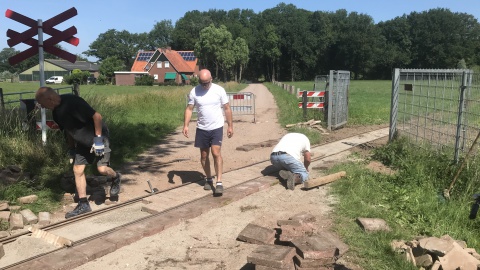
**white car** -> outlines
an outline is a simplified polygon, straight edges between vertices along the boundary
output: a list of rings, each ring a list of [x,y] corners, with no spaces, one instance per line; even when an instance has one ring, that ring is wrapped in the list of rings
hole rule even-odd
[[[63,81],[63,76],[54,76],[50,77],[50,78],[46,80],[46,84],[61,84]]]

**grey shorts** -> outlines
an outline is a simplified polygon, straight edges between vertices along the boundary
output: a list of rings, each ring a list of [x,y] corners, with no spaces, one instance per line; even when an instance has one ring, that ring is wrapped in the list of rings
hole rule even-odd
[[[76,153],[74,161],[74,165],[84,165],[97,164],[97,167],[104,166],[110,166],[110,158],[111,150],[109,146],[109,139],[104,137],[105,152],[103,156],[96,156],[95,153],[90,153],[91,149],[91,147],[86,147],[77,145],[76,149]]]
[[[220,127],[220,128],[212,130],[207,131],[207,130],[196,129],[195,142],[194,146],[202,149],[209,148],[213,145],[217,145],[221,146],[222,145],[223,135],[223,127]]]

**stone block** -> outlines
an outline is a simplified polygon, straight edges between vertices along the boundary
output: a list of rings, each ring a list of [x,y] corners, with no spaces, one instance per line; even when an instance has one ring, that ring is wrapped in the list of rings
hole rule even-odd
[[[361,226],[363,230],[367,232],[384,231],[389,231],[391,230],[385,220],[378,218],[357,218],[357,223]]]
[[[49,225],[51,222],[51,216],[49,212],[39,212],[38,219],[38,224],[41,226]]]
[[[0,211],[4,211],[9,209],[9,203],[7,202],[3,202],[1,203],[0,204]]]
[[[6,231],[0,231],[0,239],[5,238],[10,236],[10,234]]]
[[[38,217],[29,209],[23,209],[25,210],[21,210],[20,213],[23,217],[24,225],[29,225],[38,223]]]
[[[455,242],[453,242],[453,248],[444,256],[439,258],[441,265],[443,270],[452,270],[461,269],[470,270],[468,269],[476,270],[478,265],[480,265],[480,261],[476,259],[472,256],[459,245]]]
[[[21,214],[17,213],[12,213],[10,216],[10,229],[14,230],[17,229],[23,229],[24,225],[23,221],[23,217]]]
[[[316,236],[311,236],[295,239],[292,240],[292,244],[296,247],[298,254],[304,259],[324,259],[335,258],[339,255],[339,251],[337,247],[331,243],[328,239],[319,235],[314,235]]]
[[[281,233],[279,239],[281,241],[291,241],[296,238],[312,235],[314,230],[312,229],[314,228],[307,224],[305,224],[301,226],[285,225],[280,227],[281,231]]]
[[[295,226],[301,226],[302,224],[300,220],[277,220],[277,225],[280,226],[288,225]]]
[[[9,206],[9,208],[10,212],[15,213],[19,213],[20,209],[21,211],[21,206]]]
[[[320,231],[322,232],[317,232],[318,235],[320,235],[325,238],[335,246],[339,249],[338,250],[339,254],[338,254],[336,259],[340,258],[342,256],[349,250],[349,246],[342,241],[337,235],[329,231]]]
[[[450,240],[445,240],[435,237],[427,237],[429,238],[424,238],[419,240],[419,246],[424,249],[438,256],[443,256],[449,252],[454,246],[453,245],[454,241]]]
[[[28,195],[30,196],[26,196],[18,198],[17,197],[17,202],[21,204],[30,204],[36,202],[38,200],[38,196],[36,195]]]
[[[9,211],[0,211],[0,221],[7,221],[8,223],[10,216],[11,212]]]
[[[261,265],[255,265],[255,270],[295,270],[295,266],[293,262],[290,263],[284,266],[284,268],[272,267],[265,266]]]
[[[87,256],[88,260],[91,261],[101,257],[112,252],[116,250],[116,244],[105,241],[105,239],[101,239],[99,238],[73,247],[74,250],[79,252]]]
[[[250,223],[241,231],[237,238],[239,240],[254,244],[273,244],[275,239],[275,230],[268,228],[262,227],[255,224]]]
[[[295,248],[291,247],[272,245],[259,245],[247,258],[247,262],[257,265],[280,269],[287,267],[291,264],[294,256],[296,255]]]
[[[324,258],[320,259],[305,259],[298,255],[297,254],[294,258],[294,263],[298,266],[302,268],[310,268],[321,267],[323,266],[328,267],[332,266],[335,262],[335,258],[333,257]]]
[[[415,265],[418,266],[425,268],[427,268],[433,265],[433,260],[432,256],[428,254],[426,254],[419,256],[415,257]]]
[[[311,222],[315,222],[316,220],[315,216],[314,216],[311,214],[305,212],[301,212],[291,217],[290,220],[298,220],[302,222],[303,223]]]

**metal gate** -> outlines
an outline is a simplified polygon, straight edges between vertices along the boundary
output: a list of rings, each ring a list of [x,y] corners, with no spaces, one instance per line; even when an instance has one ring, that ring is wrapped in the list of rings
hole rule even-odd
[[[253,119],[252,123],[256,121],[255,114],[255,95],[250,92],[240,92],[236,93],[227,93],[229,100],[229,104],[233,115],[253,115]],[[192,120],[196,119],[197,110],[195,106],[193,110]],[[186,104],[188,104],[188,94],[186,97]]]
[[[392,89],[389,140],[391,140],[397,135],[405,136],[415,143],[421,144],[425,143],[443,149],[452,149],[454,156],[454,161],[458,161],[460,153],[470,148],[479,131],[480,115],[480,74],[474,74],[472,70],[460,69],[395,69],[392,78]]]
[[[330,70],[329,80],[326,86],[328,89],[326,93],[326,101],[325,108],[327,108],[327,126],[328,130],[333,130],[346,125],[348,117],[348,95],[350,80],[350,71],[340,71]],[[314,86],[317,87],[317,82]],[[318,85],[322,88],[321,84]]]

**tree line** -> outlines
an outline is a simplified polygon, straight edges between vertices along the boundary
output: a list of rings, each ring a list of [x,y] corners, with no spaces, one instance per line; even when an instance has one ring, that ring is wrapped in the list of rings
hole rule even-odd
[[[281,3],[275,7],[256,13],[250,9],[233,9],[229,11],[214,9],[205,12],[189,11],[174,24],[169,20],[162,20],[156,23],[148,33],[133,33],[111,29],[99,35],[84,54],[98,58],[100,62],[110,65],[109,70],[116,69],[129,70],[138,51],[169,47],[175,50],[194,50],[201,66],[211,69],[219,80],[276,80],[287,81],[312,80],[315,76],[328,74],[330,70],[349,70],[354,79],[390,79],[392,68],[469,68],[480,71],[480,25],[477,19],[471,14],[452,12],[444,7],[406,14],[376,24],[370,15],[354,12],[349,13],[343,9],[333,12],[301,10],[292,4]],[[4,57],[0,52],[0,65],[4,64]]]

